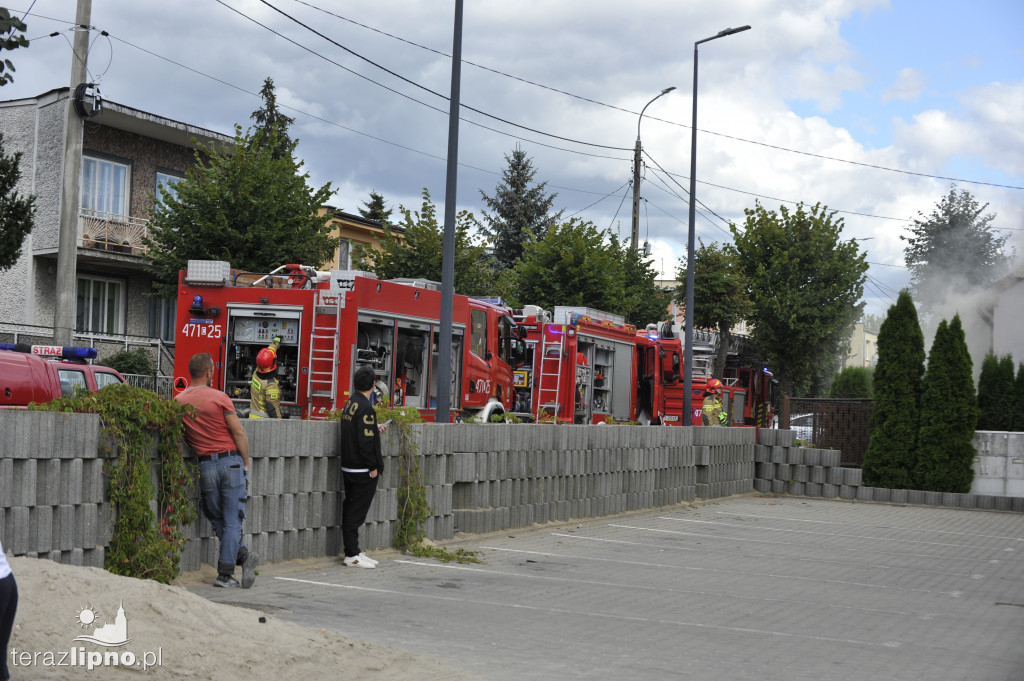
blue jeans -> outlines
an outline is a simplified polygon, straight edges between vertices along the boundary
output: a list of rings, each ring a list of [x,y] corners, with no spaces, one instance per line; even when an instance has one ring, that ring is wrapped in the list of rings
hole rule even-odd
[[[233,575],[235,565],[243,561],[248,549],[242,544],[242,522],[245,516],[247,492],[246,487],[246,472],[241,454],[214,460],[205,460],[200,462],[200,485],[204,512],[211,523],[220,543],[218,566],[218,573],[224,575]]]

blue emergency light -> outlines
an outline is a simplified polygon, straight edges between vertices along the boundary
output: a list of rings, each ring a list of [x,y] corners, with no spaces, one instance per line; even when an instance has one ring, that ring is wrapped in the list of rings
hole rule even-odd
[[[67,359],[95,359],[97,356],[97,349],[90,347],[60,346],[28,345],[20,343],[16,344],[0,343],[0,350],[5,350],[51,357],[57,357]]]

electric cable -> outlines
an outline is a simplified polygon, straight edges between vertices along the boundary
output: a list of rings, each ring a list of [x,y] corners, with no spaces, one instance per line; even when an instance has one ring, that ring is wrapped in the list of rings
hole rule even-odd
[[[780,146],[705,129],[697,128],[698,132],[781,151],[878,170],[934,179],[1009,189],[1024,190],[1024,187],[917,172],[824,155]],[[564,95],[575,99],[636,116],[637,112],[555,88],[510,74],[496,69],[478,64],[464,59],[462,63],[484,70],[530,85]],[[450,59],[452,55],[388,33],[323,9],[303,0],[294,0],[311,8],[374,32]],[[693,126],[648,115],[648,119],[691,130]]]

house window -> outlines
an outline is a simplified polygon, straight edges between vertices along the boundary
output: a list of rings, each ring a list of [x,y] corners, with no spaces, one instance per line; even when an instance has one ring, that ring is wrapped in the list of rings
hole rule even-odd
[[[151,303],[150,320],[150,334],[151,338],[157,338],[166,343],[174,343],[176,312],[176,299],[152,299]]]
[[[158,171],[156,174],[156,189],[155,194],[157,203],[162,203],[163,196],[160,190],[162,186],[164,191],[176,200],[177,196],[176,184],[183,178],[179,175],[175,175]]]
[[[81,208],[86,211],[119,216],[126,216],[128,212],[127,197],[129,166],[105,159],[87,156],[83,157],[81,199]]]
[[[80,332],[88,332],[106,334],[123,334],[124,329],[125,283],[120,280],[88,276],[78,276],[77,283],[76,329]]]
[[[346,240],[341,240],[339,244],[338,253],[338,270],[347,270],[351,269],[351,243]]]

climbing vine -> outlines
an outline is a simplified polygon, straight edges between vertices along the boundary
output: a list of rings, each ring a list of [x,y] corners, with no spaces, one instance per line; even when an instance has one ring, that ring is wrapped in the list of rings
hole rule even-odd
[[[191,408],[169,401],[150,391],[124,384],[107,387],[96,393],[80,393],[29,408],[43,411],[95,413],[101,418],[101,434],[109,444],[101,445],[101,454],[106,459],[104,470],[109,482],[110,501],[116,512],[113,534],[105,555],[105,568],[111,573],[168,583],[179,574],[181,553],[185,544],[182,528],[196,520],[195,506],[190,497],[193,478],[181,455],[180,445],[184,432],[182,418]],[[159,463],[157,485],[152,484],[150,453],[155,440]],[[159,519],[150,506],[155,498]]]

